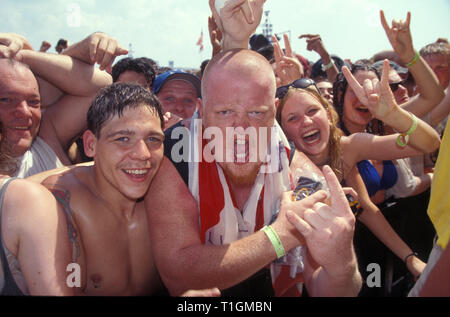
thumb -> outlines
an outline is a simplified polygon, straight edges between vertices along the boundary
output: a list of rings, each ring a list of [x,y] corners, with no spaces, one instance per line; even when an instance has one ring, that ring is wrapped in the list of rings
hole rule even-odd
[[[118,44],[117,49],[116,47],[115,55],[117,56],[124,55],[128,54],[128,50],[123,47],[122,45]]]

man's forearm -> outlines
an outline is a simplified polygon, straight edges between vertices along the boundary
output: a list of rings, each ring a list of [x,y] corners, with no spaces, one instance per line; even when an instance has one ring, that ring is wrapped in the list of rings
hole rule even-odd
[[[41,77],[66,93],[70,95],[88,97],[96,94],[98,90],[112,83],[112,79],[110,75],[74,58],[67,56],[31,51],[21,51],[22,62],[30,66],[31,70],[37,75]]]
[[[168,265],[166,260],[164,267],[159,270],[166,286],[171,294],[177,296],[189,289],[201,289],[215,287],[223,290],[233,286],[248,278],[261,269],[276,259],[276,254],[270,242],[264,232],[259,231],[248,237],[223,246],[207,245],[200,244],[187,247],[177,252],[175,260]]]
[[[344,267],[339,269],[335,268],[328,270],[323,267],[319,267],[313,274],[311,281],[308,282],[306,286],[310,295],[316,297],[350,297],[357,296],[362,286],[362,280],[357,263],[355,254],[349,264]]]

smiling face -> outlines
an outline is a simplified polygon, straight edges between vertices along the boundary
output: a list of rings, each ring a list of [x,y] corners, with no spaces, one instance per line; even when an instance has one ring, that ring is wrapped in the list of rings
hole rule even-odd
[[[11,66],[7,60],[0,61],[0,117],[3,127],[2,135],[3,141],[8,143],[8,147],[11,151],[10,155],[14,157],[18,157],[22,155],[30,148],[33,141],[38,133],[41,117],[41,106],[39,90],[37,81],[33,74],[28,68],[19,65]]]
[[[143,104],[135,108],[126,108],[121,116],[116,115],[105,123],[98,138],[89,130],[84,134],[85,150],[88,155],[94,157],[97,182],[104,188],[115,190],[128,199],[135,200],[143,197],[160,165],[163,157],[163,144],[164,136],[158,114]]]
[[[367,124],[374,118],[366,106],[361,103],[353,91],[351,87],[348,87],[346,91],[344,99],[343,112],[342,120],[346,126],[352,133],[356,132],[360,132],[364,131]],[[372,80],[378,77],[373,71],[365,71],[361,70],[353,74],[356,80],[362,85],[366,79]]]
[[[303,152],[315,163],[321,163],[328,157],[330,133],[330,127],[331,123],[329,119],[327,111],[320,102],[313,94],[301,89],[292,89],[286,96],[286,100],[282,109],[281,116],[281,124],[285,133],[289,140],[293,141],[297,149]]]
[[[178,116],[182,118],[190,118],[194,113],[197,107],[197,92],[194,86],[190,83],[184,80],[173,79],[165,83],[157,95],[160,100],[164,110],[164,112],[169,112]]]

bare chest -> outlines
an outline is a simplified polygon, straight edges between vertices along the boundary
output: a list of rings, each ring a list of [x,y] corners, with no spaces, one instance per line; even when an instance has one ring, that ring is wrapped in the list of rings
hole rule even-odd
[[[88,218],[78,217],[78,224],[81,236],[83,253],[84,292],[89,295],[141,295],[153,293],[160,285],[158,274],[154,263],[146,215],[143,209],[135,211],[138,213],[133,221],[125,222],[115,218],[109,213],[101,208],[98,208],[95,215]]]

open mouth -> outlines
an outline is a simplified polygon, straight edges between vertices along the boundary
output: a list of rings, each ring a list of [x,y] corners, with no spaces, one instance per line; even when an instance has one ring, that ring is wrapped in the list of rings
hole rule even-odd
[[[316,142],[320,140],[320,130],[316,129],[308,132],[302,135],[302,137],[303,141],[307,144],[311,144]]]
[[[357,107],[356,110],[362,113],[369,113],[369,109],[366,107]]]
[[[235,141],[234,146],[234,162],[237,163],[247,163],[249,160],[249,142],[244,139],[238,137]]]
[[[146,179],[150,171],[150,169],[148,168],[145,168],[141,169],[122,169],[123,172],[131,179],[135,181],[141,181]]]

